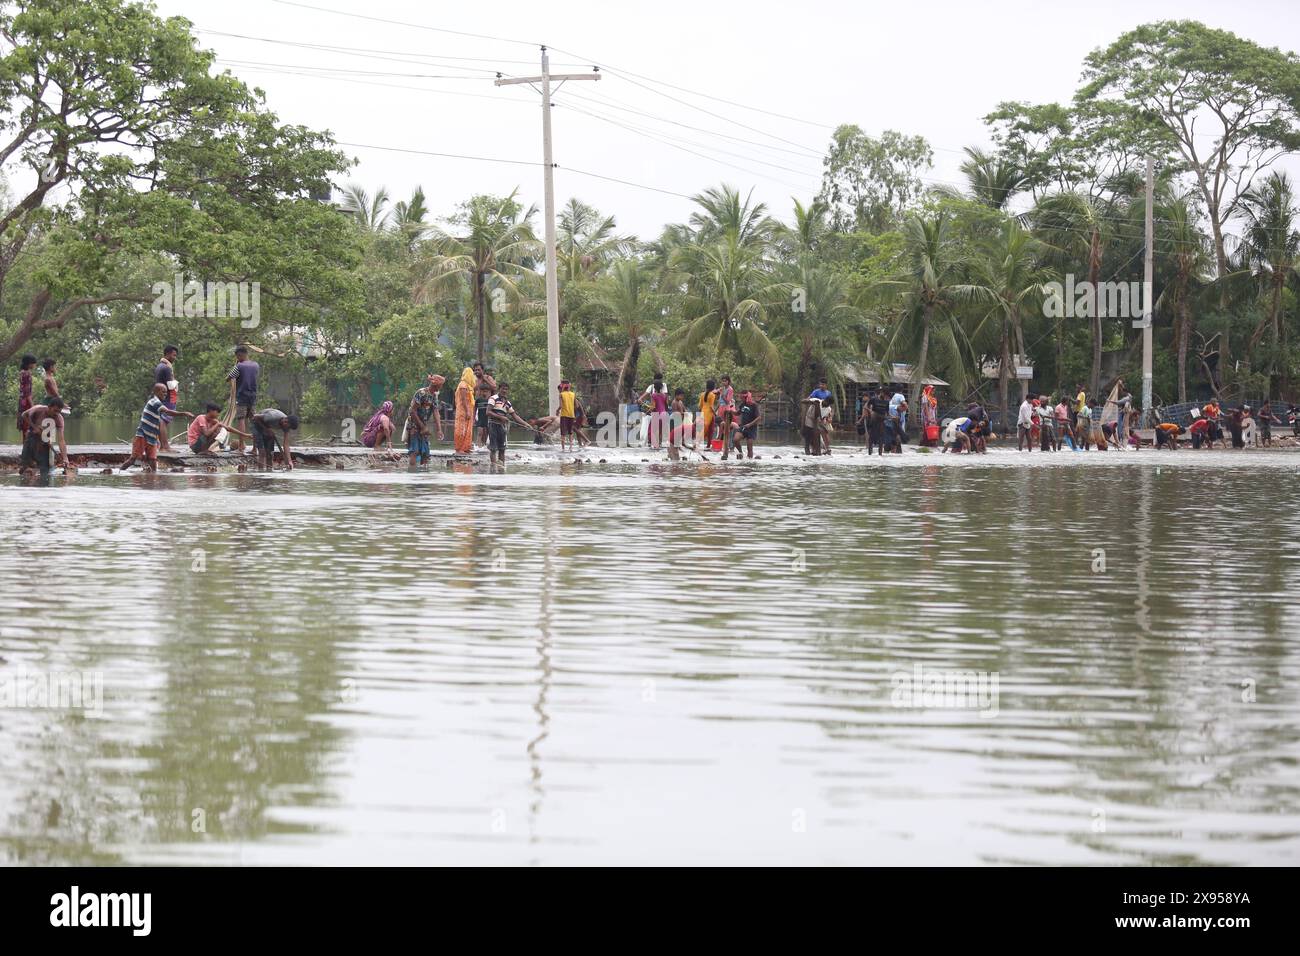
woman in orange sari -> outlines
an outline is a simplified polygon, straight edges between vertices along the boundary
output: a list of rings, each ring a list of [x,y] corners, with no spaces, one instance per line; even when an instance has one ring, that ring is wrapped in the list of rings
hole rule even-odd
[[[471,367],[465,367],[455,391],[455,405],[454,446],[456,454],[469,454],[472,450],[472,445],[475,407],[473,394],[477,384],[477,379]]]

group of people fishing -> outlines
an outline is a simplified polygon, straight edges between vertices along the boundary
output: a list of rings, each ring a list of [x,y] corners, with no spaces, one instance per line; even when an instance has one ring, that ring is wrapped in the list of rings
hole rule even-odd
[[[442,441],[449,426],[455,453],[470,454],[485,447],[493,464],[504,462],[510,427],[519,424],[543,443],[558,434],[562,451],[590,446],[590,415],[569,380],[561,380],[552,414],[524,420],[512,405],[509,385],[478,361],[462,369],[447,416],[440,398],[447,377],[430,373],[407,405],[400,434],[410,466],[429,462],[432,440]],[[177,346],[164,346],[122,471],[138,462],[153,472],[160,452],[171,451],[170,423],[177,417],[190,419],[184,438],[193,454],[207,454],[223,449],[242,454],[249,440],[260,467],[274,468],[277,444],[286,470],[294,467],[289,435],[300,427],[298,417],[273,407],[257,409],[260,368],[245,345],[235,348],[226,406],[209,401],[198,415],[178,408]],[[685,451],[752,458],[765,396],[735,387],[727,374],[707,381],[692,410],[682,388],[670,390],[660,372],[635,399],[644,419],[641,441],[653,450],[665,448],[674,461]],[[1073,397],[1028,393],[1019,407],[1016,422],[1017,450],[1105,449],[1140,445],[1134,426],[1141,417],[1121,379],[1104,405],[1079,385]],[[19,368],[18,426],[23,443],[21,467],[46,471],[57,462],[69,468],[63,423],[69,410],[59,392],[56,359],[39,362],[44,401],[35,401],[37,359],[25,354]],[[1195,448],[1272,444],[1272,426],[1283,424],[1266,400],[1257,411],[1246,405],[1224,411],[1216,400],[1192,410],[1190,426],[1162,420],[1154,429],[1156,447],[1176,449],[1186,440]],[[917,415],[921,446],[957,453],[984,453],[993,434],[991,417],[978,401],[967,402],[964,413],[941,421],[933,384],[919,392]],[[855,424],[869,454],[901,453],[912,409],[901,390],[883,385],[863,393]],[[836,418],[834,395],[823,377],[800,404],[799,426],[806,455],[830,455]],[[367,421],[359,439],[365,447],[397,457],[393,444],[397,429],[394,401],[385,400]],[[1287,407],[1294,431],[1300,437],[1300,409]]]
[[[168,427],[177,417],[190,420],[183,439],[193,453],[204,454],[223,446],[243,454],[246,440],[251,441],[259,465],[271,469],[278,443],[285,468],[294,468],[288,434],[299,427],[299,417],[272,407],[257,410],[257,392],[260,364],[250,359],[247,346],[234,349],[235,362],[226,377],[230,389],[226,407],[210,400],[199,415],[178,407],[179,389],[175,366],[179,358],[178,346],[166,345],[154,370],[153,379],[131,443],[131,452],[120,468],[124,472],[139,462],[147,471],[156,471],[158,454],[173,451]],[[22,442],[20,467],[25,474],[36,471],[46,475],[52,466],[75,470],[68,458],[65,424],[70,408],[60,394],[56,375],[57,361],[50,357],[42,361],[44,397],[38,404],[34,396],[34,371],[38,361],[30,354],[20,359],[17,425]]]

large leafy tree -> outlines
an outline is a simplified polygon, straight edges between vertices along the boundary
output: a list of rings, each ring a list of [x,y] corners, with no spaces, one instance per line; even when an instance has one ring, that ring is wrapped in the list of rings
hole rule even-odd
[[[823,181],[818,198],[828,210],[832,224],[839,231],[861,230],[877,233],[890,228],[902,218],[924,189],[920,174],[931,167],[933,153],[925,139],[887,130],[877,139],[866,134],[857,125],[842,125],[836,129],[824,160]]]
[[[1106,102],[1116,121],[1156,130],[1190,173],[1209,221],[1218,274],[1223,277],[1229,270],[1225,228],[1255,176],[1286,153],[1300,150],[1300,58],[1194,21],[1162,21],[1130,30],[1105,48],[1094,51],[1085,61],[1084,84],[1075,98],[1081,103]]]
[[[1213,263],[1206,237],[1201,228],[1194,195],[1169,195],[1157,206],[1160,226],[1156,233],[1156,253],[1166,264],[1163,290],[1155,307],[1173,316],[1173,343],[1177,365],[1177,393],[1179,402],[1187,402],[1187,359],[1195,318],[1194,303],[1199,293],[1204,290]]]
[[[356,247],[343,219],[326,203],[332,178],[348,165],[326,135],[282,124],[262,107],[262,96],[228,74],[212,75],[213,54],[197,48],[187,20],[159,18],[149,5],[111,0],[29,0],[0,7],[0,162],[26,165],[31,179],[0,216],[0,291],[11,277],[22,274],[25,303],[0,335],[0,360],[9,358],[34,335],[61,327],[85,311],[113,301],[145,301],[153,297],[128,266],[132,257],[154,253],[199,282],[260,282],[263,312],[275,313],[281,306],[304,319],[328,301],[341,314],[355,305],[355,287],[343,266],[355,261]],[[232,339],[245,334],[235,322],[227,332]]]

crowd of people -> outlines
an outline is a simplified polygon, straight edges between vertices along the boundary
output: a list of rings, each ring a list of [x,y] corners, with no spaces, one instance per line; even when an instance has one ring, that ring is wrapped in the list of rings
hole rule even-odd
[[[272,469],[278,444],[285,469],[294,468],[289,435],[300,427],[298,417],[270,406],[257,410],[260,364],[250,358],[247,346],[234,349],[235,361],[226,377],[230,389],[226,407],[210,400],[199,415],[179,408],[179,384],[175,367],[180,350],[172,344],[163,348],[131,442],[130,452],[120,469],[125,472],[138,463],[147,471],[156,471],[158,454],[173,451],[169,426],[177,417],[190,420],[183,439],[194,454],[207,454],[223,446],[243,455],[246,441],[251,441],[258,465]],[[39,404],[33,399],[36,358],[26,354],[20,361],[17,425],[22,443],[20,466],[24,473],[37,471],[46,475],[51,467],[73,468],[68,456],[64,422],[70,410],[59,392],[56,375],[57,361],[49,357],[43,361],[45,397]]]
[[[503,463],[512,425],[529,430],[537,443],[558,439],[562,452],[591,446],[589,413],[569,380],[561,380],[552,413],[527,420],[518,414],[510,399],[510,388],[479,361],[464,368],[445,407],[440,397],[447,378],[431,373],[406,406],[399,436],[411,467],[430,462],[432,441],[444,441],[449,427],[456,454],[487,450],[491,464]],[[224,450],[243,455],[249,441],[258,466],[273,469],[278,445],[283,468],[294,468],[289,436],[300,427],[298,417],[271,406],[258,408],[260,368],[245,345],[235,349],[226,404],[208,401],[198,415],[180,408],[176,367],[180,350],[170,344],[162,350],[122,471],[139,464],[154,472],[159,453],[172,451],[169,426],[177,417],[190,420],[183,439],[194,454],[205,455]],[[684,451],[752,458],[765,396],[748,389],[738,390],[727,375],[708,380],[692,408],[683,389],[670,389],[659,372],[635,399],[644,419],[644,445],[678,459]],[[1142,416],[1121,380],[1104,403],[1078,385],[1073,396],[1028,393],[1018,408],[1015,424],[1018,451],[1135,447],[1141,444],[1135,427]],[[57,463],[69,469],[64,423],[69,410],[58,389],[56,359],[24,355],[19,368],[18,426],[22,440],[21,468],[45,473]],[[1194,449],[1272,444],[1272,426],[1283,424],[1266,400],[1257,411],[1246,404],[1226,411],[1215,400],[1191,410],[1191,425],[1161,420],[1154,427],[1155,447],[1174,450],[1187,440]],[[967,403],[962,414],[941,421],[933,385],[927,383],[919,394],[916,418],[920,445],[955,453],[983,454],[994,435],[991,418],[978,400]],[[854,424],[869,454],[899,454],[908,438],[909,404],[899,389],[880,385],[861,394]],[[824,377],[799,404],[798,425],[806,455],[830,455],[836,417],[835,397]],[[359,437],[362,446],[398,459],[393,443],[398,432],[394,401],[385,400],[367,421]],[[1296,435],[1300,437],[1300,409],[1293,405],[1286,409]],[[35,398],[37,374],[45,395],[39,404]]]

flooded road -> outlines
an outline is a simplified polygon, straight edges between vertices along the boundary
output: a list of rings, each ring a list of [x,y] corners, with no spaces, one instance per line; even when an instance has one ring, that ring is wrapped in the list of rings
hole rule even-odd
[[[738,464],[513,464],[505,475],[475,469],[349,473],[81,476],[34,488],[0,476],[0,586],[6,596],[0,638],[0,863],[972,864],[1300,864],[1300,522],[1299,455],[1214,452],[943,456],[771,460],[764,461]],[[80,704],[53,692],[77,680]]]

